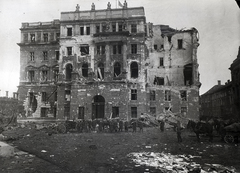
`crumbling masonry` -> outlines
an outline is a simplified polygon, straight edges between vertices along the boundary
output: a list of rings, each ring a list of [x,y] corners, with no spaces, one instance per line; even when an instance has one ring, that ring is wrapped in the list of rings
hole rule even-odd
[[[197,59],[198,37],[198,31],[194,28],[187,30],[175,30],[166,25],[155,25],[146,22],[144,7],[128,8],[126,1],[121,9],[112,9],[109,3],[106,10],[96,10],[93,3],[90,11],[80,11],[79,6],[72,12],[61,12],[61,19],[50,22],[22,23],[21,32],[21,43],[18,43],[21,52],[20,59],[21,68],[19,90],[19,99],[24,101],[26,116],[30,118],[79,119],[111,118],[118,117],[127,119],[136,118],[145,113],[157,116],[169,109],[173,112],[179,113],[188,118],[196,119],[199,115],[199,89],[200,85]]]

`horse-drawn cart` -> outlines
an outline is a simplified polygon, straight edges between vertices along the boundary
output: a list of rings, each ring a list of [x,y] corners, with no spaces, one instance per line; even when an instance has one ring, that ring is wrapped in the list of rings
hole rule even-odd
[[[237,140],[239,136],[240,138],[240,123],[234,123],[230,125],[229,125],[224,128],[225,129],[225,133],[224,140],[226,143],[234,143],[236,139]]]

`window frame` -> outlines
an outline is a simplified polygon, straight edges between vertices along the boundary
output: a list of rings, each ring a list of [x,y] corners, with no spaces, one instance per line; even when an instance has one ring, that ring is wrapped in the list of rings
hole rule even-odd
[[[139,74],[138,73],[138,63],[135,61],[133,61],[130,65],[130,69],[131,75],[130,73],[131,77],[132,78],[136,78],[134,79],[138,78]],[[136,66],[133,65],[136,64]]]
[[[178,49],[183,49],[183,39],[179,39],[177,40],[178,42]]]
[[[154,90],[150,90],[150,101],[156,101],[156,91]]]
[[[49,34],[47,33],[43,33],[43,38],[44,42],[48,42],[50,40],[48,38]]]
[[[72,51],[72,47],[67,47],[67,55],[70,56],[71,56],[73,52]]]
[[[67,36],[73,36],[73,31],[72,27],[67,27]]]
[[[165,90],[164,96],[164,100],[167,101],[171,101],[171,90]]]
[[[137,33],[137,24],[131,24],[131,33]]]
[[[30,61],[33,62],[35,61],[34,52],[30,52]]]
[[[48,61],[48,51],[43,51],[43,61]]]
[[[131,54],[137,54],[137,50],[138,46],[137,44],[131,44]]]
[[[131,100],[137,100],[137,89],[131,89]]]

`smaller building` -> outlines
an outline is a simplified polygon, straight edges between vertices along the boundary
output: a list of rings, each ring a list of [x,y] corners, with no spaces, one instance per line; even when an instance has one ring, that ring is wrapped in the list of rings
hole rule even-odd
[[[233,98],[232,85],[232,81],[231,83],[229,79],[225,84],[226,85],[221,85],[221,81],[219,80],[217,85],[213,86],[209,91],[200,96],[200,119],[204,119],[204,120],[212,118],[231,119],[236,119],[236,111],[234,108]]]

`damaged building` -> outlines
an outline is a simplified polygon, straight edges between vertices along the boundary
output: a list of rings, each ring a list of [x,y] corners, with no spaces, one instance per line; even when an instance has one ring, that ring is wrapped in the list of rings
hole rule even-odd
[[[19,99],[24,101],[26,116],[30,118],[77,119],[111,118],[118,117],[126,119],[137,118],[146,113],[155,116],[162,114],[168,109],[175,113],[179,113],[188,118],[197,119],[199,115],[199,89],[200,85],[197,59],[198,37],[198,31],[194,28],[187,30],[179,30],[173,29],[166,25],[155,25],[146,22],[146,17],[143,7],[128,8],[126,0],[121,8],[112,9],[109,2],[106,9],[96,10],[93,3],[91,9],[83,12],[77,4],[75,11],[69,12],[61,12],[61,19],[50,22],[23,23],[21,30],[20,57],[21,68],[19,90]]]

